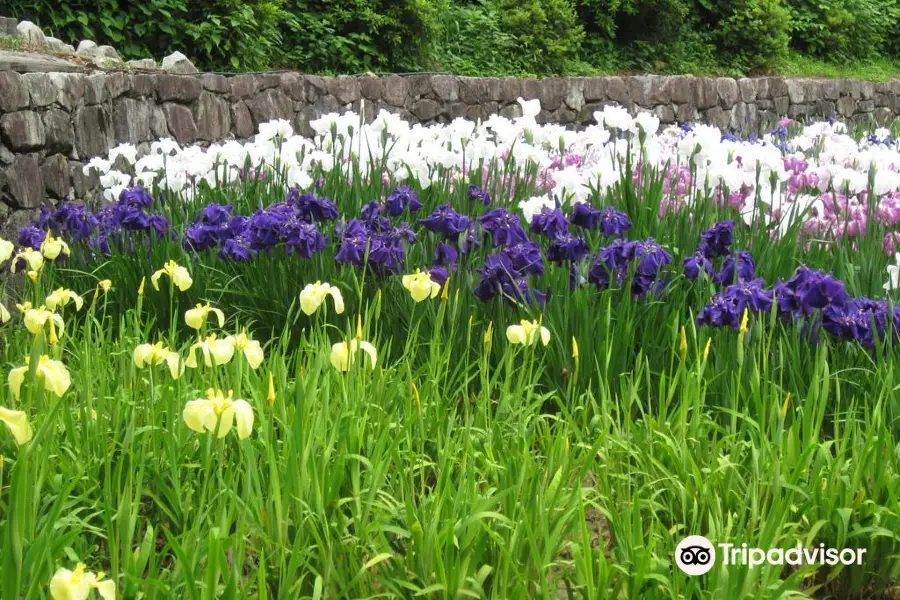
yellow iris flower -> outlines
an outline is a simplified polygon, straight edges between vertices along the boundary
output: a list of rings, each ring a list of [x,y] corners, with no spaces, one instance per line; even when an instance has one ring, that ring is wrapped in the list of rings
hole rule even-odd
[[[433,281],[430,274],[417,269],[416,274],[404,275],[402,279],[402,284],[410,293],[414,301],[418,303],[430,298],[435,298],[441,291],[441,286],[437,282]]]
[[[519,325],[512,325],[507,328],[506,335],[509,342],[513,344],[519,344],[529,346],[534,345],[540,339],[544,346],[549,344],[551,337],[549,330],[545,327],[541,326],[538,321],[521,320]]]
[[[10,242],[4,239],[0,238],[0,263],[5,262],[11,258],[13,254],[15,246]]]
[[[138,368],[143,368],[146,366],[155,366],[164,363],[168,366],[172,378],[176,380],[180,378],[184,371],[184,367],[181,363],[180,355],[176,352],[170,350],[162,345],[162,341],[155,344],[142,344],[136,347],[133,354],[133,361]]]
[[[151,277],[151,282],[155,290],[159,291],[159,280],[162,275],[168,276],[180,291],[184,292],[192,286],[193,281],[187,269],[179,265],[175,261],[170,260],[159,270],[154,273]]]
[[[48,231],[46,236],[40,247],[41,254],[46,258],[50,260],[54,260],[62,254],[66,256],[70,255],[70,248],[66,242],[59,238],[54,238]]]
[[[234,355],[235,347],[230,339],[225,338],[220,339],[214,334],[209,336],[205,339],[193,345],[190,349],[185,365],[190,368],[197,368],[196,350],[202,350],[205,365],[208,367],[225,365],[231,361]]]
[[[57,334],[56,329],[58,328],[61,332],[64,328],[64,322],[61,316],[43,306],[36,308],[31,308],[30,303],[22,305],[17,305],[24,313],[23,321],[27,330],[35,336],[40,332],[49,324],[50,334],[51,338],[56,338]]]
[[[15,255],[10,266],[10,273],[17,273],[17,264],[20,259],[23,259],[26,263],[29,270],[36,272],[40,271],[44,263],[44,256],[38,251],[31,249],[25,249]]]
[[[333,300],[336,314],[342,314],[344,311],[344,303],[340,289],[326,282],[317,281],[313,284],[308,284],[304,287],[299,296],[301,309],[308,316],[314,314],[323,303],[327,296],[331,296]]]
[[[52,392],[61,397],[69,387],[71,383],[70,373],[61,361],[51,359],[46,355],[41,355],[35,373],[36,378],[43,380],[45,389]],[[25,357],[26,366],[19,367],[11,370],[8,376],[8,385],[14,398],[19,399],[22,384],[30,367],[30,357]]]
[[[183,411],[183,418],[187,426],[198,433],[213,432],[220,438],[225,437],[235,424],[239,439],[245,439],[251,434],[254,420],[253,408],[243,399],[232,400],[233,393],[229,390],[227,398],[222,391],[210,388],[207,392],[207,397],[188,401]]]
[[[52,311],[56,311],[58,307],[66,307],[70,301],[75,303],[76,310],[80,310],[83,305],[83,298],[73,291],[63,288],[59,288],[48,295],[45,302],[47,307]]]
[[[17,445],[22,445],[30,441],[33,436],[33,432],[25,412],[0,407],[0,422],[4,423],[10,431],[14,437]]]
[[[0,304],[0,324],[5,324],[11,319],[11,315],[8,310],[4,305]]]
[[[371,370],[375,368],[377,361],[377,352],[374,346],[369,342],[356,339],[350,341],[337,343],[332,346],[331,363],[335,368],[342,372],[347,372],[355,360],[356,355],[361,349],[369,356]]]
[[[260,366],[264,359],[264,353],[258,340],[251,339],[244,330],[243,332],[234,336],[229,336],[225,339],[231,344],[235,351],[242,353],[252,369],[255,370]]]
[[[116,600],[116,584],[111,580],[104,580],[104,573],[95,573],[87,571],[84,564],[78,563],[74,571],[62,568],[56,571],[50,582],[50,592],[53,600],[86,600],[92,590],[96,590],[103,600]]]
[[[218,324],[220,328],[224,326],[225,317],[223,311],[213,307],[208,303],[204,305],[198,303],[195,308],[185,311],[185,321],[188,326],[194,329],[199,330],[205,325],[210,313],[214,314],[217,318]]]

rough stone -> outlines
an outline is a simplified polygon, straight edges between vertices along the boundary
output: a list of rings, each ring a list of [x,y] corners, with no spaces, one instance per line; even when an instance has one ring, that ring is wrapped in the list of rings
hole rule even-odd
[[[694,80],[694,103],[697,109],[704,110],[716,106],[719,100],[717,85],[716,80],[709,78],[698,78]]]
[[[293,105],[289,98],[279,89],[270,89],[252,98],[246,102],[256,124],[275,119],[291,119],[293,115]]]
[[[505,118],[514,119],[518,118],[522,116],[522,106],[517,103],[509,104],[500,109],[499,114]]]
[[[440,103],[434,100],[427,98],[423,98],[416,101],[411,112],[421,121],[430,121],[436,118],[442,111],[442,107]]]
[[[740,92],[741,101],[745,103],[753,103],[756,99],[758,90],[757,87],[757,83],[755,79],[747,78],[742,78],[737,81]]]
[[[306,86],[306,97],[309,102],[314,102],[324,95],[327,95],[327,85],[326,80],[324,77],[313,75],[305,75],[304,79]]]
[[[98,55],[98,45],[94,42],[90,40],[81,40],[78,45],[76,51],[76,55],[83,58],[91,58]]]
[[[279,75],[279,86],[284,93],[292,100],[296,102],[303,102],[306,98],[304,81],[300,75],[296,73],[283,73]],[[379,81],[377,78],[364,78],[363,80],[372,79]],[[362,87],[362,80],[360,86]]]
[[[682,76],[676,76],[671,78],[669,89],[671,102],[675,104],[686,104],[691,102],[693,97],[692,85],[692,81],[690,77]]]
[[[805,99],[805,91],[804,82],[801,80],[790,79],[786,81],[789,100],[793,104],[802,104]]]
[[[328,91],[340,104],[344,105],[352,103],[360,98],[360,85],[355,77],[343,75],[329,79],[327,87]]]
[[[47,48],[48,46],[47,40],[42,30],[32,22],[26,20],[19,22],[16,29],[17,31],[18,37],[22,38],[29,45],[41,48]]]
[[[239,138],[248,138],[255,133],[255,126],[253,118],[245,102],[239,101],[231,105],[231,114],[233,125],[234,135]]]
[[[231,88],[228,80],[224,75],[211,73],[205,73],[200,76],[200,82],[203,90],[206,90],[219,93],[228,93]]]
[[[825,100],[837,100],[841,95],[841,86],[839,80],[827,79],[822,82],[822,95]]]
[[[153,58],[144,58],[142,59],[135,59],[129,60],[125,63],[132,69],[147,70],[155,70],[159,68],[156,62]]]
[[[675,122],[675,113],[672,107],[667,104],[662,104],[657,106],[653,109],[653,113],[659,118],[661,124],[670,124]]]
[[[13,71],[0,71],[0,112],[9,112],[18,110],[29,107],[29,92],[24,82],[23,76]]]
[[[130,75],[132,87],[128,94],[132,98],[151,97],[156,95],[155,83],[157,76],[146,73],[134,73]]]
[[[31,107],[38,108],[48,106],[56,100],[57,96],[57,90],[49,76],[45,73],[25,73],[22,78],[29,95]]]
[[[56,102],[69,111],[74,110],[84,96],[86,87],[85,79],[84,75],[68,73],[50,73],[49,76],[58,90]]]
[[[54,154],[46,159],[42,167],[44,188],[48,196],[55,199],[63,199],[68,197],[71,189],[69,163],[65,156],[58,154]]]
[[[54,108],[45,112],[42,117],[46,138],[45,146],[48,152],[54,152],[63,153],[68,155],[71,151],[75,142],[75,135],[74,128],[69,113],[61,109]]]
[[[627,102],[631,102],[640,107],[644,108],[648,108],[652,105],[650,96],[651,86],[651,78],[648,76],[632,76],[627,79],[629,96]]]
[[[93,157],[106,154],[113,145],[112,133],[109,118],[103,106],[85,106],[78,109],[75,114],[75,146],[79,159],[86,160]]]
[[[195,101],[199,98],[202,90],[201,80],[197,77],[190,76],[172,75],[164,74],[158,76],[156,88],[158,98],[161,103],[169,102],[188,103]]]
[[[198,73],[198,69],[194,65],[185,55],[177,51],[165,57],[164,57],[161,63],[161,68],[164,70],[174,74],[194,74]]]
[[[409,92],[409,88],[408,81],[403,77],[396,75],[390,75],[384,79],[384,85],[382,95],[383,100],[391,106],[400,107],[404,106]]]
[[[166,138],[171,136],[165,114],[162,109],[162,108],[156,105],[152,105],[150,108],[150,128],[152,136],[156,139]]]
[[[874,111],[875,107],[873,100],[860,100],[857,104],[857,111],[864,113],[870,113]]]
[[[46,38],[48,48],[52,51],[60,54],[69,55],[75,55],[75,49],[72,45],[64,43],[62,40],[48,35]]]
[[[22,154],[17,156],[10,167],[6,171],[7,187],[11,200],[18,208],[35,208],[40,205],[44,188],[42,175],[38,161],[35,156]]]
[[[97,55],[101,57],[112,59],[122,62],[118,53],[113,46],[106,45],[101,45],[97,47]]]
[[[675,114],[676,122],[681,123],[691,122],[697,120],[699,114],[692,104],[686,103],[675,106]]]
[[[93,105],[103,103],[106,99],[106,73],[98,73],[92,75],[87,78],[86,82],[84,100],[85,105]]]
[[[459,87],[457,78],[449,75],[434,75],[431,79],[431,87],[437,99],[443,102],[455,102],[459,97]]]
[[[785,95],[783,96],[779,96],[774,98],[774,108],[777,115],[781,117],[785,116],[787,113],[790,105],[790,101],[789,96]]]
[[[72,187],[75,197],[81,199],[89,199],[89,195],[100,187],[99,179],[99,175],[93,168],[87,175],[83,171],[84,163],[76,161],[69,161]]]
[[[132,82],[129,76],[123,72],[115,72],[107,74],[105,81],[105,85],[106,97],[110,99],[116,99],[132,89]]]
[[[227,136],[231,129],[231,115],[228,103],[211,92],[203,91],[194,110],[199,140],[214,141],[220,140]]]
[[[490,85],[490,80],[484,78],[474,77],[460,77],[458,80],[458,96],[459,100],[471,106],[478,105],[491,100]]]
[[[602,77],[584,77],[583,91],[584,97],[586,103],[592,103],[606,99],[606,78]]]
[[[529,78],[530,79],[523,79],[521,82],[522,95],[523,99],[528,100],[539,99],[542,92],[542,82],[538,80]]]
[[[254,75],[250,74],[240,74],[231,77],[228,79],[231,89],[232,98],[239,99],[249,98],[257,92],[257,84]]]
[[[836,106],[835,102],[828,100],[821,99],[816,101],[816,113],[819,117],[826,118],[830,118],[836,115]]]
[[[14,37],[17,33],[16,29],[17,25],[17,19],[10,17],[0,17],[0,35],[5,35],[10,37]]]
[[[187,144],[195,142],[198,136],[198,130],[192,113],[190,109],[182,105],[174,103],[164,103],[162,108],[167,120],[169,130],[177,141],[182,144]]]
[[[732,107],[736,104],[740,97],[739,87],[735,79],[721,77],[716,79],[716,87],[719,99],[723,107],[727,109]]]
[[[541,104],[542,110],[552,111],[557,110],[563,103],[566,97],[567,89],[566,79],[554,77],[552,78],[547,78],[541,81],[541,92],[539,97]]]
[[[842,96],[837,100],[836,105],[837,110],[840,115],[845,118],[849,118],[856,110],[856,100],[849,96]]]
[[[40,149],[45,143],[46,139],[44,125],[38,113],[31,111],[19,111],[5,114],[0,117],[0,134],[5,145],[15,152],[26,152]]]
[[[402,76],[407,82],[409,95],[413,97],[419,97],[426,96],[432,93],[430,75],[424,74],[413,74]]]
[[[671,80],[667,77],[654,75],[650,77],[649,105],[653,106],[671,103]]]
[[[142,141],[151,140],[150,123],[150,112],[148,104],[143,101],[130,98],[119,98],[114,102],[113,119],[113,127],[116,142],[136,144]]]
[[[1,144],[0,145],[0,164],[5,165],[11,164],[14,160],[15,156],[11,151]]]
[[[567,91],[564,101],[565,105],[575,112],[572,118],[573,121],[577,116],[577,112],[581,109],[585,102],[584,93],[584,78],[570,78],[566,80],[568,84]]]

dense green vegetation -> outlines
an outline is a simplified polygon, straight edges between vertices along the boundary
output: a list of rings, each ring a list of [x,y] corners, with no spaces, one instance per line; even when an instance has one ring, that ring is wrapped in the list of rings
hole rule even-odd
[[[63,40],[88,38],[115,45],[127,57],[161,56],[175,50],[185,51],[204,69],[243,70],[289,67],[311,72],[337,72],[443,70],[467,74],[548,74],[635,71],[747,74],[789,70],[808,64],[812,76],[851,65],[850,74],[869,77],[865,64],[875,61],[887,64],[888,75],[900,73],[900,0],[247,0],[152,0],[142,3],[119,0],[10,0],[8,12],[34,21]]]

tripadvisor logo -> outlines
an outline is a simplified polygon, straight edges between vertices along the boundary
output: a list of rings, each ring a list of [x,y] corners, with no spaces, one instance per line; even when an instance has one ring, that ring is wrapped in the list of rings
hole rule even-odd
[[[824,544],[814,547],[805,547],[799,543],[795,547],[766,549],[750,547],[745,543],[739,546],[729,543],[719,543],[714,546],[708,539],[702,536],[693,535],[684,538],[675,549],[675,560],[678,567],[687,575],[695,576],[707,573],[716,562],[718,552],[721,557],[721,565],[726,566],[745,566],[752,568],[762,565],[823,565],[834,566],[838,564],[847,565],[861,565],[866,548],[826,548]]]

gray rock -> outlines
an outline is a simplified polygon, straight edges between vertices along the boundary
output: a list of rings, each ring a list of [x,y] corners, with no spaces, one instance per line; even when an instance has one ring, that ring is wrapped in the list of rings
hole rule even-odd
[[[841,86],[839,80],[827,79],[822,82],[822,95],[825,100],[837,100],[841,95]]]
[[[651,77],[647,76],[631,76],[626,79],[628,90],[628,98],[627,102],[633,103],[643,108],[648,108],[652,106],[650,94],[651,90]]]
[[[654,108],[653,112],[660,120],[660,124],[670,124],[675,122],[675,113],[672,107],[666,104],[667,105],[659,105]]]
[[[42,166],[44,188],[48,196],[55,199],[63,199],[68,197],[71,191],[70,178],[70,170],[68,161],[64,155],[56,154],[47,158]]]
[[[585,102],[584,91],[584,79],[579,77],[567,78],[567,91],[564,100],[565,105],[575,112],[575,113],[568,122],[572,122],[577,116],[577,112],[580,111]]]
[[[69,55],[75,55],[75,50],[73,46],[65,43],[57,38],[53,37],[47,37],[46,39],[49,50],[62,54]]]
[[[391,75],[383,79],[384,85],[382,95],[383,100],[391,106],[400,107],[404,106],[409,92],[409,88],[408,81],[403,77],[396,75]],[[311,83],[311,79],[309,78],[306,80]]]
[[[341,106],[333,96],[327,95],[322,95],[313,104],[314,107],[319,115],[337,112],[341,111]]]
[[[874,100],[860,100],[857,104],[857,111],[864,113],[872,113],[875,109]]]
[[[113,104],[112,118],[114,135],[116,143],[129,143],[134,144],[151,139],[150,124],[150,112],[148,104],[143,101],[130,98],[118,98]]]
[[[17,19],[10,17],[0,17],[0,36],[4,35],[6,36],[13,37],[17,35]]]
[[[827,119],[836,116],[836,105],[833,101],[822,99],[816,101],[815,115]]]
[[[759,124],[759,117],[757,108],[754,103],[738,102],[732,110],[732,114],[730,128],[734,131],[742,133],[748,133],[757,129]]]
[[[442,107],[440,103],[434,100],[427,98],[424,98],[417,100],[413,106],[412,113],[421,121],[430,121],[436,118],[442,111]]]
[[[92,168],[86,176],[83,172],[84,163],[74,161],[70,161],[70,169],[72,188],[76,198],[88,200],[100,187],[99,174]]]
[[[868,100],[873,99],[875,91],[875,86],[873,82],[865,81],[860,81],[859,84],[860,95],[863,100]]]
[[[788,87],[785,79],[780,77],[770,77],[768,80],[768,93],[770,98],[776,98],[788,95]]]
[[[878,126],[885,127],[894,121],[895,117],[894,113],[888,108],[881,107],[875,109],[873,116]]]
[[[35,72],[73,72],[81,70],[80,66],[69,61],[43,52],[0,50],[0,71]]]
[[[123,72],[108,73],[105,80],[105,90],[107,99],[116,99],[132,89],[132,83],[129,75]]]
[[[113,145],[113,139],[109,117],[102,105],[85,106],[78,109],[75,113],[75,148],[80,159],[85,160],[96,156],[105,155]]]
[[[11,151],[1,144],[0,145],[0,164],[5,165],[11,164],[14,160],[15,156]]]
[[[542,109],[549,111],[555,111],[562,105],[567,93],[567,87],[566,80],[561,78],[554,77],[541,80],[541,92],[539,97]]]
[[[459,83],[456,77],[449,75],[433,75],[431,78],[431,87],[437,99],[443,102],[456,102],[459,98]]]
[[[121,59],[117,51],[112,46],[106,45],[101,45],[97,47],[97,55],[103,57],[113,59],[121,62]]]
[[[122,60],[101,56],[96,56],[90,59],[90,64],[96,68],[108,70],[117,69],[121,68],[124,64]]]
[[[244,101],[239,101],[231,105],[231,113],[234,133],[237,138],[244,139],[251,137],[255,132],[255,123],[248,107]]]
[[[628,101],[628,88],[622,78],[617,76],[606,78],[606,98],[615,102],[622,104]]]
[[[171,136],[170,132],[169,132],[165,114],[161,108],[155,104],[150,106],[150,128],[152,136],[156,139],[166,138]]]
[[[297,73],[290,72],[284,73],[278,75],[279,86],[284,93],[292,100],[296,102],[302,102],[306,100],[305,88],[305,84],[301,76]],[[370,78],[363,78],[360,83],[362,87],[362,81]]]
[[[694,103],[698,109],[703,110],[716,106],[719,101],[717,84],[716,80],[711,78],[702,77],[694,80]]]
[[[606,98],[606,78],[602,77],[584,77],[583,92],[586,103],[593,103],[607,99]]]
[[[755,101],[757,96],[758,90],[756,80],[749,78],[742,78],[737,81],[740,92],[741,100],[745,103],[751,103]]]
[[[240,74],[229,78],[232,97],[236,99],[240,99],[249,98],[255,94],[258,90],[257,82],[253,74]]]
[[[131,84],[131,89],[127,94],[131,97],[135,98],[146,97],[152,97],[156,95],[156,75],[145,73],[132,73],[129,77]]]
[[[539,99],[542,89],[541,81],[532,78],[529,78],[521,80],[521,97],[526,100]]]
[[[99,55],[98,45],[93,40],[81,40],[78,45],[76,51],[76,55],[83,58],[92,58]]]
[[[303,77],[305,84],[307,101],[313,103],[324,95],[327,95],[327,86],[326,79],[323,77],[315,75],[307,75]],[[312,118],[319,118],[316,116]]]
[[[293,116],[293,104],[287,96],[279,89],[269,89],[247,101],[247,105],[256,124],[275,119],[291,119]]]
[[[518,78],[512,77],[504,77],[496,80],[497,91],[496,97],[499,102],[511,103],[516,102],[517,98],[521,96],[522,92],[522,87],[521,82]]]
[[[691,102],[693,98],[692,82],[692,78],[683,76],[674,76],[669,78],[669,93],[670,101],[675,104],[686,104]]]
[[[383,82],[381,78],[367,75],[360,78],[360,91],[361,97],[369,101],[376,102],[382,100]],[[288,92],[289,96],[294,97]]]
[[[0,71],[0,112],[10,112],[29,107],[29,92],[24,81],[23,76],[13,71]]]
[[[0,134],[5,145],[15,152],[26,152],[40,149],[45,143],[46,139],[44,126],[38,113],[31,111],[20,111],[4,114],[0,119]]]
[[[22,77],[30,98],[30,105],[35,108],[45,107],[53,103],[57,97],[57,90],[49,76],[45,73],[26,73]]]
[[[61,109],[53,108],[44,113],[42,116],[46,137],[46,149],[50,152],[69,154],[74,146],[75,140],[74,128],[69,113]]]
[[[156,90],[159,101],[163,103],[168,102],[189,103],[197,100],[200,96],[202,89],[201,81],[198,77],[162,74],[156,77]]]
[[[190,109],[182,105],[173,103],[164,103],[162,109],[165,114],[169,130],[177,141],[182,144],[187,144],[195,142],[198,136],[198,130],[192,113]]]
[[[669,77],[653,75],[655,76],[649,76],[650,82],[649,105],[652,106],[667,104],[671,104],[671,80]]]
[[[499,114],[504,117],[511,119],[515,119],[522,116],[522,109],[521,105],[517,102],[515,103],[509,104],[500,109]]]
[[[774,98],[774,109],[776,114],[780,117],[787,115],[789,108],[790,104],[790,100],[788,96],[784,95],[785,96],[779,96]]]
[[[227,136],[231,129],[231,116],[228,103],[211,92],[203,91],[194,110],[194,115],[197,125],[199,139],[209,141],[221,140]]]
[[[107,74],[103,73],[96,73],[87,77],[84,99],[85,105],[94,105],[102,103],[106,100],[106,80]]]
[[[736,104],[740,97],[739,87],[735,79],[722,77],[716,79],[716,88],[722,106],[727,109],[732,107]]]
[[[786,81],[788,96],[792,104],[802,104],[805,100],[805,89],[802,80],[788,79]]]
[[[201,85],[203,89],[223,94],[229,92],[231,88],[228,80],[224,75],[209,73],[205,73],[200,76]]]
[[[42,30],[32,22],[28,21],[22,21],[18,23],[16,30],[17,30],[18,37],[24,39],[27,44],[41,48],[47,48],[48,46],[47,40]]]
[[[192,62],[183,54],[177,51],[163,58],[161,65],[162,69],[171,73],[178,74],[195,74],[199,72]]]
[[[42,175],[37,158],[33,155],[24,155],[17,155],[11,166],[6,170],[7,186],[12,202],[19,208],[35,208],[40,206],[44,188]]]
[[[356,78],[351,76],[338,76],[340,77],[329,78],[327,86],[328,92],[333,95],[340,104],[344,105],[352,103],[360,98],[360,87]],[[253,110],[251,105],[251,111]]]
[[[144,58],[142,59],[136,59],[128,60],[126,63],[128,66],[134,69],[149,70],[157,70],[158,66],[156,62],[153,58]]]
[[[768,80],[767,78],[759,78],[755,79],[757,94],[756,96],[757,100],[767,100],[771,98],[769,91]]]
[[[675,110],[675,114],[676,122],[681,123],[685,123],[695,121],[698,119],[699,115],[695,107],[692,104],[686,103],[684,104],[676,105]]]
[[[431,82],[431,76],[426,74],[409,74],[402,77],[407,81],[409,95],[413,97],[421,97],[430,95],[432,93]]]
[[[86,84],[86,80],[85,76],[80,74],[60,73],[50,73],[49,76],[58,90],[57,97],[57,102],[63,107],[71,111],[75,108],[82,99],[85,93]]]

